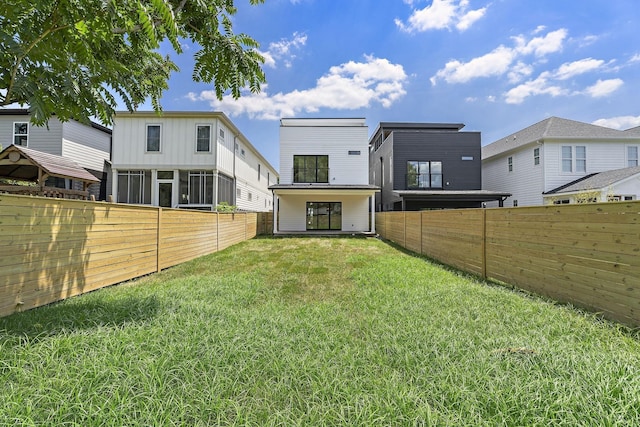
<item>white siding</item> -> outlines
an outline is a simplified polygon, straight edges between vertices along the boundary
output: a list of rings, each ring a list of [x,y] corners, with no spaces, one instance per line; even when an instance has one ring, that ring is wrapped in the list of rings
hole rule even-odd
[[[544,156],[545,147],[538,145],[534,145],[523,148],[519,151],[510,153],[483,161],[482,168],[482,190],[505,192],[513,194],[505,202],[505,206],[512,206],[515,199],[519,206],[533,206],[542,204]],[[540,147],[540,164],[535,166],[533,150]],[[508,157],[513,158],[513,172],[508,171]],[[496,207],[499,202],[489,202],[488,207]]]
[[[591,142],[572,141],[568,142],[553,142],[545,143],[546,150],[545,161],[545,167],[546,178],[544,187],[544,191],[548,191],[589,174],[628,167],[627,166],[626,159],[626,147],[628,144],[621,142]],[[561,146],[572,146],[572,156],[575,163],[575,146],[586,146],[586,151],[587,164],[585,173],[579,173],[575,172],[569,173],[562,172],[561,163]]]
[[[234,142],[240,138],[236,138],[228,128],[218,121],[218,128],[214,130],[214,141],[217,141],[216,147],[217,151],[217,167],[219,171],[232,178],[236,172],[234,163],[235,159],[234,146]],[[219,135],[221,130],[224,134],[224,139]]]
[[[64,140],[71,141],[102,152],[109,152],[111,143],[111,135],[105,132],[88,125],[83,124],[79,122],[71,120],[62,124],[62,139]]]
[[[308,195],[290,195],[280,199],[279,226],[279,232],[295,232],[306,231],[306,202],[342,202],[342,231],[365,232],[369,230],[369,196],[344,196],[316,195],[310,194]]]
[[[62,156],[68,158],[72,159],[84,168],[99,171],[104,171],[105,160],[109,160],[109,152],[103,151],[74,142],[66,140],[62,140]]]
[[[236,204],[239,209],[254,211],[268,211],[272,210],[272,193],[268,186],[276,183],[277,175],[275,171],[269,165],[265,163],[251,150],[237,140],[239,147],[236,153],[235,162],[236,184],[236,189],[240,189],[240,197],[236,197]],[[249,194],[251,194],[251,200],[249,200]],[[241,153],[244,149],[244,155]],[[257,173],[260,168],[260,174]]]
[[[308,126],[296,127],[280,126],[280,184],[293,184],[293,155],[329,155],[329,185],[367,185],[369,181],[368,160],[368,128],[364,126],[351,126],[347,127],[333,126]],[[349,151],[359,151],[361,155],[348,155]]]
[[[180,169],[212,169],[215,164],[215,147],[217,123],[216,119],[210,119],[182,117],[173,118],[155,117],[140,117],[123,115],[116,116],[113,132],[113,150],[112,161],[115,169]],[[212,151],[207,153],[196,152],[196,125],[210,125],[212,129]],[[160,152],[146,152],[146,133],[147,125],[157,125],[161,125],[161,135]]]

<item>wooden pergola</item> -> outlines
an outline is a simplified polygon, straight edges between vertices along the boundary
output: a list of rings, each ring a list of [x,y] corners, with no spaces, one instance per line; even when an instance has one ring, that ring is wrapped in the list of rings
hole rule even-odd
[[[89,199],[88,186],[101,181],[70,159],[60,156],[50,154],[15,145],[11,145],[0,152],[0,177],[13,183],[9,184],[0,183],[0,192],[19,194],[35,195],[49,197],[76,199]],[[49,177],[63,178],[82,183],[82,190],[77,190],[46,186],[46,182]]]

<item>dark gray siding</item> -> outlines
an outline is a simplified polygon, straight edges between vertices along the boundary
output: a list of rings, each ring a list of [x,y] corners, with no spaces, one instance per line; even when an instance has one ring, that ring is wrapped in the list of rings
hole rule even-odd
[[[442,161],[443,190],[481,190],[481,138],[479,132],[439,132],[393,131],[394,140],[393,161],[393,189],[398,190],[406,190],[407,161]],[[464,158],[472,158],[472,160],[461,160]]]
[[[375,194],[375,207],[377,211],[391,209],[394,202],[401,199],[393,195],[393,190],[392,186],[393,180],[391,175],[393,172],[391,165],[394,144],[393,141],[393,135],[390,135],[377,151],[370,152],[369,174],[370,172],[370,184],[381,187],[381,192]]]

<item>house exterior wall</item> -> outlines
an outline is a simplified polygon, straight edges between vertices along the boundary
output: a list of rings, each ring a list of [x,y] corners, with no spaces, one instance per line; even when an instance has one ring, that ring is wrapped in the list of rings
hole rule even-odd
[[[393,134],[391,134],[377,150],[372,150],[370,154],[370,173],[371,179],[370,183],[380,187],[381,191],[375,195],[375,210],[380,211],[393,209],[393,203],[402,199],[393,194],[393,155],[394,145]]]
[[[351,231],[356,232],[369,230],[369,196],[326,195],[310,195],[289,195],[280,198],[279,221],[279,232],[297,232],[306,231],[306,202],[342,202],[342,231]]]
[[[289,124],[280,127],[280,184],[293,184],[293,161],[294,155],[328,155],[329,163],[329,185],[367,185],[369,181],[368,158],[368,129],[363,122],[353,122],[354,126],[348,126],[344,123],[338,126],[332,125],[330,121],[322,122],[312,125],[306,122],[294,121],[295,125]],[[359,155],[349,155],[349,151],[359,152]],[[288,123],[283,118],[283,123]]]
[[[480,137],[479,132],[427,132],[393,131],[393,190],[407,190],[406,178],[408,161],[442,161],[443,190],[479,190],[481,186]],[[464,158],[470,158],[470,160],[461,160]]]
[[[495,157],[482,163],[482,188],[511,193],[512,195],[507,201],[505,206],[530,206],[541,205],[545,170],[545,166],[548,162],[546,146],[532,144],[517,151]],[[540,164],[534,165],[534,148],[540,148]],[[486,203],[488,207],[498,207],[498,201]],[[512,171],[509,171],[508,157],[512,157]]]
[[[57,118],[53,117],[46,126],[35,126],[30,123],[28,125],[28,139],[27,148],[33,149],[50,154],[58,155],[62,155],[62,123]],[[4,149],[13,143],[14,122],[30,122],[30,114],[17,114],[15,115],[0,115],[0,143]]]
[[[613,141],[609,140],[595,141],[573,139],[571,140],[546,140],[540,143],[534,143],[519,147],[484,160],[482,164],[482,188],[513,193],[507,205],[517,202],[517,206],[537,206],[545,204],[542,193],[556,188],[589,174],[627,167],[627,147],[640,145],[631,143],[627,141]],[[575,150],[575,146],[586,146],[586,172],[575,172]],[[572,150],[574,163],[573,172],[562,172],[562,146],[571,146]],[[540,165],[534,165],[534,148],[540,148]],[[508,157],[513,158],[513,172],[508,171]],[[497,206],[497,202],[488,203],[489,208]]]
[[[226,201],[241,210],[254,211],[267,211],[272,209],[272,199],[266,178],[267,174],[275,182],[278,176],[277,172],[243,136],[224,114],[217,112],[165,112],[161,117],[151,112],[116,114],[113,135],[113,170],[115,175],[112,182],[113,194],[118,195],[118,172],[141,170],[147,171],[151,181],[149,202],[155,205],[159,204],[158,191],[158,171],[173,171],[172,206],[205,209],[214,209],[222,200],[218,191],[226,191],[230,195]],[[179,175],[189,171],[203,171],[214,174],[213,185],[206,189],[206,194],[212,194],[212,204],[204,203],[195,205],[184,202],[184,185],[179,182]],[[146,152],[147,125],[160,125],[160,152]],[[211,126],[210,150],[206,152],[197,152],[197,126]],[[219,185],[221,180],[230,180],[234,185],[230,189]],[[258,179],[258,165],[260,165],[261,179]]]

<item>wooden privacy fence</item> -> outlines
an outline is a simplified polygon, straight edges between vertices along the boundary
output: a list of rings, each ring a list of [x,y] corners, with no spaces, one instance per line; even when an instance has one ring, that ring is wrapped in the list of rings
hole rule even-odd
[[[256,236],[260,230],[270,231],[267,226],[271,213],[226,213],[202,212],[86,201],[65,200],[0,194],[0,317],[60,300],[157,271],[225,248]]]
[[[535,293],[601,313],[608,318],[633,326],[640,326],[640,201],[629,202],[510,208],[446,210],[415,212],[376,213],[376,229],[381,236],[417,253],[425,255],[462,270],[490,279],[501,281]]]

